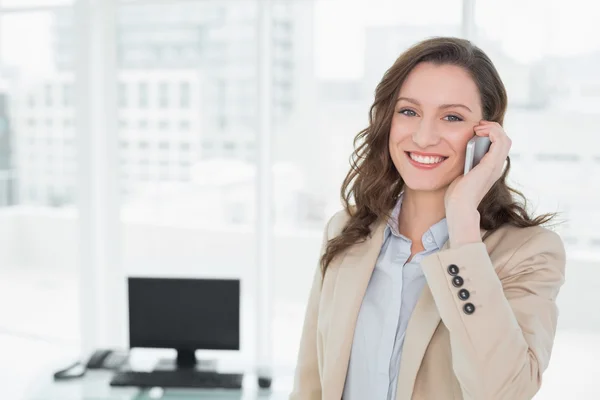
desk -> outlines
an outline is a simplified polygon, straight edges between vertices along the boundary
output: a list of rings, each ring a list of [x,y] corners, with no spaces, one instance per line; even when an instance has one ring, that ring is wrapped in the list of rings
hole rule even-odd
[[[243,390],[213,389],[165,389],[162,396],[153,396],[154,392],[133,388],[114,388],[109,385],[113,372],[97,370],[87,372],[84,377],[71,380],[52,382],[46,382],[42,387],[27,398],[27,400],[153,400],[157,399],[164,400],[276,400],[287,400],[289,396],[289,391],[282,391],[259,389],[256,384],[256,377],[250,374],[244,375]]]

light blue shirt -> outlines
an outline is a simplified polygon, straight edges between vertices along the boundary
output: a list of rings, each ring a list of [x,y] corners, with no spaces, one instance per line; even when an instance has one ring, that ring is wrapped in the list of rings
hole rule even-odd
[[[440,250],[448,239],[448,230],[445,218],[432,226],[421,238],[425,250],[415,255],[411,261],[407,262],[411,252],[411,241],[399,233],[398,220],[402,199],[400,198],[393,211],[384,233],[384,241],[361,306],[356,325],[347,375],[342,400],[391,400],[395,399],[398,375],[405,333],[410,317],[426,282],[420,263],[424,257]]]

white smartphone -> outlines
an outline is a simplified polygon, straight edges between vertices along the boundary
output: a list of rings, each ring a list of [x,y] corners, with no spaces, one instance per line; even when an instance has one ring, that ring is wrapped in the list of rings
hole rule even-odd
[[[465,175],[478,164],[490,148],[491,142],[488,136],[474,136],[467,144],[464,171]]]

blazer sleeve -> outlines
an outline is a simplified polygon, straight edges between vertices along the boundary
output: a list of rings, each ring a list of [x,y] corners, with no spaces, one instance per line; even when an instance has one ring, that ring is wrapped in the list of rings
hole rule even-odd
[[[454,249],[443,250],[426,258],[421,264],[442,320],[450,334],[453,369],[460,385],[465,400],[518,400],[531,399],[541,387],[542,374],[548,366],[556,330],[558,312],[555,300],[564,281],[565,265],[565,251],[560,237],[551,230],[538,230],[520,245],[502,268],[506,268],[507,275],[500,279],[493,266],[484,243],[467,244]],[[453,282],[454,277],[449,270],[450,265],[458,266],[458,274],[464,282]],[[469,291],[469,298],[463,301],[457,293],[462,289]],[[474,305],[474,310],[464,309],[468,303]]]
[[[312,285],[309,296],[301,338],[292,392],[289,398],[291,400],[321,400],[321,385],[318,362],[317,331],[318,312],[321,293],[322,281],[322,276],[319,262],[314,275]],[[328,240],[328,232],[331,219],[325,228],[322,240],[320,255],[324,253]]]

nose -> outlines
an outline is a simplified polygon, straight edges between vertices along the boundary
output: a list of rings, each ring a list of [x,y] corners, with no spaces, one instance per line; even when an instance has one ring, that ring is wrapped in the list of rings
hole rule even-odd
[[[437,132],[435,124],[424,119],[422,119],[412,136],[413,142],[421,148],[426,148],[438,144],[440,136]]]

